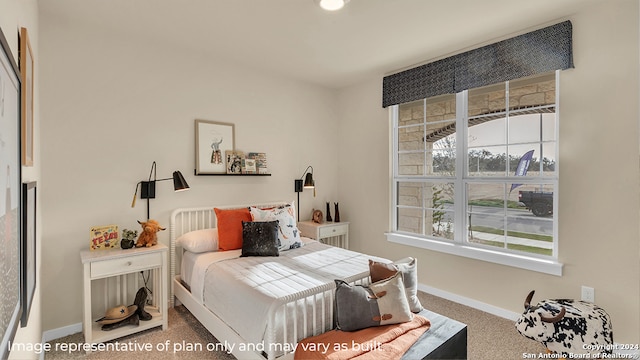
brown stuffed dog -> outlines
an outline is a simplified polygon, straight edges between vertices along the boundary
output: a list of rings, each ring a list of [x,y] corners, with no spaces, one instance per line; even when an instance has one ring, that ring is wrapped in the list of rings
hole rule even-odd
[[[150,247],[157,244],[157,232],[162,230],[166,230],[166,228],[162,228],[156,220],[148,220],[147,222],[143,222],[137,221],[142,227],[142,231],[139,236],[136,243],[136,247],[144,247],[142,246]]]

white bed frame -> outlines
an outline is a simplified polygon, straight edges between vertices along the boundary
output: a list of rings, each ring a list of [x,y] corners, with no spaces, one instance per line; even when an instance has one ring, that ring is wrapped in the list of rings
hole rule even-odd
[[[294,294],[278,300],[269,310],[268,321],[264,341],[264,349],[255,349],[234,330],[230,327],[215,314],[199,302],[183,284],[178,273],[183,250],[176,251],[176,241],[181,235],[190,231],[216,227],[216,218],[213,206],[205,207],[177,209],[171,213],[170,236],[170,277],[171,281],[170,306],[182,304],[209,330],[221,344],[236,344],[232,353],[236,358],[247,359],[292,359],[295,345],[299,341],[304,338],[317,335],[333,328],[333,322],[324,319],[333,319],[333,303],[335,288],[335,284],[328,284]],[[302,326],[297,325],[299,321],[293,321],[290,327],[285,326],[278,339],[276,324],[276,314],[278,310],[288,306],[294,310],[288,312],[282,311],[286,316],[281,323],[288,324],[286,317],[291,316],[295,319],[302,317]],[[220,209],[235,209],[253,206],[264,208],[285,205],[285,201],[272,203],[244,205],[222,206],[214,206]],[[359,284],[367,284],[370,278],[367,271],[344,281]],[[299,305],[312,310],[310,315],[304,311],[296,311]],[[283,348],[277,344],[294,344],[293,349],[289,347]],[[239,346],[242,344],[247,345],[245,351],[240,351]]]

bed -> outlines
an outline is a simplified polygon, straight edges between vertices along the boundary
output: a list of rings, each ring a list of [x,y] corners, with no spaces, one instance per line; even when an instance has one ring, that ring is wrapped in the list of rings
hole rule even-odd
[[[228,351],[240,359],[292,359],[296,344],[303,339],[324,333],[334,328],[334,303],[336,287],[335,279],[341,279],[350,284],[370,284],[369,259],[390,263],[391,261],[320,243],[311,239],[302,239],[304,246],[293,250],[281,251],[278,257],[238,257],[242,250],[191,252],[178,245],[178,241],[183,235],[218,227],[217,218],[214,206],[176,209],[171,215],[170,234],[170,274],[171,282],[170,307],[181,303],[221,342],[216,349]],[[431,320],[431,328],[405,353],[412,358],[437,359],[466,359],[466,325],[423,309],[422,314]],[[277,208],[289,204],[282,202],[216,207],[223,210],[244,209],[250,206],[261,208]],[[249,284],[248,288],[237,287],[241,280]]]
[[[304,244],[301,248],[281,252],[277,262],[268,257],[245,257],[230,261],[225,260],[239,257],[239,250],[195,254],[182,250],[175,241],[183,235],[194,230],[217,228],[217,221],[214,206],[206,207],[176,209],[171,215],[170,234],[170,267],[171,287],[170,306],[174,306],[174,299],[185,306],[209,331],[237,357],[260,359],[291,358],[297,342],[306,337],[317,335],[333,328],[333,305],[335,285],[334,279],[341,279],[353,284],[367,284],[369,280],[368,259],[375,257],[323,244],[310,239],[303,239]],[[283,202],[250,205],[261,208],[272,208],[288,204]],[[238,287],[235,282],[248,280],[249,284],[254,281],[253,289]],[[245,208],[249,205],[215,207],[224,210]],[[230,291],[211,290],[210,285]]]

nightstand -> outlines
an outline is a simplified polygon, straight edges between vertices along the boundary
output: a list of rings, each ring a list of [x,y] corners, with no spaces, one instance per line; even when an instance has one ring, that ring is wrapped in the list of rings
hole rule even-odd
[[[91,344],[104,342],[125,336],[134,333],[159,326],[166,330],[168,323],[168,279],[167,275],[168,253],[168,247],[161,243],[151,247],[124,249],[96,250],[92,251],[88,250],[81,251],[81,260],[83,264],[83,330],[86,343]],[[145,321],[140,321],[138,326],[129,325],[103,332],[100,325],[94,321],[104,316],[106,309],[121,305],[127,306],[133,304],[137,290],[145,285],[140,273],[150,271],[148,284],[153,292],[151,304],[145,306],[145,310],[153,316],[151,320]]]
[[[316,223],[312,221],[302,221],[297,224],[302,236],[314,239],[323,243],[348,249],[349,245],[348,235],[349,229],[349,222],[330,222]]]

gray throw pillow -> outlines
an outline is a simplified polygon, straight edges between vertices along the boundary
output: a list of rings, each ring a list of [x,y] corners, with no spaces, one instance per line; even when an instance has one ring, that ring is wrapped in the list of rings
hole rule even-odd
[[[395,276],[366,286],[358,285],[351,285],[342,280],[336,280],[335,311],[337,328],[344,331],[353,331],[369,327],[384,325],[395,324],[410,321],[413,317],[408,304],[401,276],[398,272]]]

